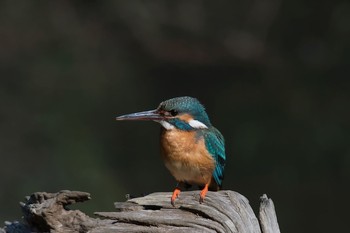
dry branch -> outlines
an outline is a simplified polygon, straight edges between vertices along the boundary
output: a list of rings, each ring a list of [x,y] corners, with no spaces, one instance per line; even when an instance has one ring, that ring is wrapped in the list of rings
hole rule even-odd
[[[265,194],[261,199],[260,211],[258,220],[249,204],[248,200],[243,196],[236,192],[230,191],[208,192],[207,196],[203,204],[198,203],[199,191],[194,191],[182,192],[174,208],[170,203],[170,199],[171,193],[155,193],[142,197],[130,199],[125,202],[115,202],[116,212],[97,212],[94,214],[100,218],[94,218],[90,217],[78,210],[70,210],[66,207],[77,202],[82,202],[90,199],[90,193],[74,191],[61,191],[57,193],[49,193],[41,192],[35,193],[28,197],[26,203],[21,203],[24,222],[7,222],[5,227],[0,232],[16,233],[43,232],[89,232],[93,233],[112,232],[225,232],[249,233],[253,232],[272,233],[280,233],[273,203]]]

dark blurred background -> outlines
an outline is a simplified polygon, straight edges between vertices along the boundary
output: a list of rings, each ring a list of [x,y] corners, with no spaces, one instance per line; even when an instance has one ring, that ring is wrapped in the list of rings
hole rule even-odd
[[[0,177],[0,221],[20,219],[19,201],[25,196],[37,191],[55,192],[64,189],[86,191],[92,194],[93,200],[76,207],[88,212],[113,210],[113,201],[124,201],[126,193],[137,194],[173,190],[175,182],[161,162],[158,145],[159,125],[149,122],[114,122],[116,115],[155,108],[163,100],[173,97],[187,95],[197,97],[206,107],[212,122],[225,135],[228,160],[224,187],[239,192],[248,198],[255,211],[258,210],[259,196],[265,193],[274,200],[280,226],[282,232],[339,232],[348,230],[350,169],[350,79],[350,1],[321,1],[313,2],[289,0],[221,1],[47,1],[32,1],[8,0],[0,2]]]

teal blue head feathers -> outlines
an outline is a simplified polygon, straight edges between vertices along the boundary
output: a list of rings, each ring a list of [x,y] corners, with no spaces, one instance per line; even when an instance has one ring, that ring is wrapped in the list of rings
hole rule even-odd
[[[170,124],[175,127],[182,130],[191,130],[201,128],[207,128],[211,126],[209,118],[206,112],[204,106],[195,98],[186,96],[184,97],[178,97],[167,100],[161,103],[157,109],[159,112],[163,112],[165,114],[169,113],[172,117],[166,120]]]
[[[186,96],[184,97],[178,97],[174,98],[161,102],[157,109],[154,110],[125,115],[115,118],[118,120],[152,120],[158,122],[166,129],[170,129],[175,128],[188,131],[197,129],[202,128],[207,128],[211,126],[209,118],[203,106],[196,98]]]

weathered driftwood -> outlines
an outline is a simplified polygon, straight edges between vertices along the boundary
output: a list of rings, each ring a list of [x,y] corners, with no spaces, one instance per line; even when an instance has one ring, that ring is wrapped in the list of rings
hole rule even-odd
[[[90,193],[74,191],[61,191],[57,193],[49,193],[41,192],[35,193],[28,197],[26,203],[21,203],[23,215],[23,223],[17,222],[6,222],[6,225],[0,232],[18,233],[41,232],[90,232],[94,233],[111,232],[229,232],[236,232],[243,233],[247,232],[280,233],[274,207],[273,202],[264,195],[261,199],[260,211],[258,220],[245,197],[236,192],[230,191],[208,192],[207,196],[203,204],[198,202],[199,192],[195,191],[182,192],[176,203],[175,207],[171,206],[170,201],[171,193],[155,193],[142,197],[130,199],[125,202],[115,202],[116,212],[98,212],[94,214],[100,218],[94,218],[90,217],[78,210],[70,210],[66,207],[77,202],[82,202],[90,199]]]

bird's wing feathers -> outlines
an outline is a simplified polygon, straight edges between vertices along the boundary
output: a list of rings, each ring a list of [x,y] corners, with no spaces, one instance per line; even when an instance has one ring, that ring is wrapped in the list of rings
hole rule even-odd
[[[225,152],[224,139],[222,135],[216,128],[212,127],[211,128],[211,129],[207,131],[204,135],[205,142],[207,149],[211,155],[215,160],[216,163],[215,168],[213,173],[213,177],[216,183],[220,186],[222,185],[223,175],[225,165],[226,157]]]

